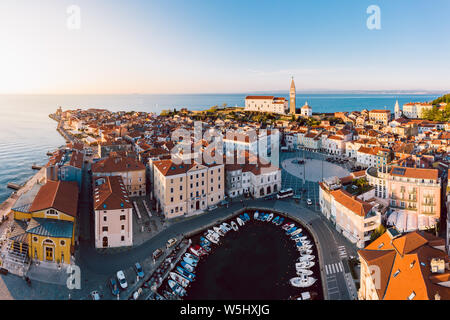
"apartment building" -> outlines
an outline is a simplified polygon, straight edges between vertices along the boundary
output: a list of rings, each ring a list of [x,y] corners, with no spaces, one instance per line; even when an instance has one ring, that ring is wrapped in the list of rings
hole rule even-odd
[[[121,176],[129,196],[133,197],[146,195],[146,169],[145,165],[131,157],[123,156],[113,153],[107,158],[99,161],[92,165],[92,173],[93,177],[117,176]]]
[[[370,111],[369,112],[369,121],[374,124],[378,124],[382,125],[387,126],[390,121],[391,117],[391,112],[388,110],[372,110]]]
[[[157,202],[157,209],[162,211],[167,219],[185,215],[197,214],[202,212],[212,205],[216,205],[224,199],[225,179],[224,164],[201,164],[194,162],[187,164],[176,164],[170,160],[153,161],[154,196]]]
[[[349,240],[360,248],[364,247],[366,241],[370,240],[371,233],[381,224],[381,214],[378,208],[378,204],[371,200],[373,192],[372,190],[359,194],[352,194],[345,190],[341,185],[339,180],[335,177],[319,183],[319,201],[321,208],[321,212],[330,220],[334,223],[337,231],[342,233]]]
[[[390,169],[387,184],[389,203],[392,212],[388,219],[388,224],[395,225],[398,230],[403,231],[423,230],[433,228],[440,219],[441,207],[441,180],[437,169],[411,168],[394,166]]]
[[[449,283],[450,275],[448,255],[445,251],[445,243],[444,239],[436,237],[429,233],[416,231],[402,235],[396,228],[390,228],[381,236],[362,250],[357,251],[361,263],[360,278],[360,286],[358,293],[358,300],[450,300],[450,290]]]
[[[124,184],[121,176],[109,176],[105,177],[95,177],[93,184],[93,190],[95,219],[95,248],[109,248],[129,246],[133,246],[133,207],[128,197],[128,193]]]

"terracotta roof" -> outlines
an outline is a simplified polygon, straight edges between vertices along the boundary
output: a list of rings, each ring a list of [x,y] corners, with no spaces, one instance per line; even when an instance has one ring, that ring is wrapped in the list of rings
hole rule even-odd
[[[173,163],[172,160],[161,160],[159,161],[155,161],[154,164],[155,168],[159,171],[165,176],[169,176],[174,175],[183,174],[190,170],[196,163],[194,162],[186,164],[185,163],[177,164]]]
[[[428,179],[437,181],[438,179],[438,169],[433,169],[415,168],[403,167],[393,166],[390,172],[391,176],[397,176],[410,178],[421,179]]]
[[[115,155],[111,155],[111,156],[92,165],[92,173],[104,173],[117,172],[138,171],[146,169],[145,165],[132,158]]]
[[[118,176],[112,176],[110,177],[99,177],[94,180],[94,188],[93,192],[94,202],[94,210],[108,210],[125,209],[132,208],[126,189],[123,183],[122,177]],[[99,182],[103,182],[102,184],[97,186]]]
[[[274,98],[274,96],[248,96],[244,99],[251,99],[255,100],[260,99],[269,100],[267,99],[273,100]]]
[[[331,193],[335,200],[342,205],[354,213],[360,216],[365,217],[370,211],[373,207],[370,203],[362,201],[358,199],[342,189],[336,190],[331,192]]]
[[[41,187],[30,208],[30,212],[34,212],[52,208],[74,217],[77,217],[78,201],[78,187],[76,182],[56,181],[48,181],[45,185]]]

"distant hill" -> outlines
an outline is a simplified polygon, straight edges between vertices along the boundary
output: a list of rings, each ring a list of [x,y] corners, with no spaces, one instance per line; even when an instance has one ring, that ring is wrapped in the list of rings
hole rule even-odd
[[[446,95],[441,96],[443,97],[438,98],[431,103],[434,105],[436,105],[440,103],[450,103],[450,94],[446,94]]]

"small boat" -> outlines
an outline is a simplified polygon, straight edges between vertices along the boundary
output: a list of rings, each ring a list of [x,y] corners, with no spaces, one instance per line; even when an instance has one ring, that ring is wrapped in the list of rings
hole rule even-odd
[[[272,223],[276,224],[280,218],[280,216],[275,217],[272,221]]]
[[[284,217],[282,217],[277,221],[276,225],[280,226],[284,221]]]
[[[257,220],[258,218],[258,216],[259,214],[257,210],[254,214],[254,219]]]
[[[197,256],[198,257],[200,257],[207,254],[204,249],[200,246],[198,245],[194,245],[189,248],[190,252]]]
[[[227,227],[226,227],[223,223],[220,227],[223,233],[225,234],[229,231]]]
[[[270,213],[267,219],[268,223],[269,222],[273,219],[274,216],[272,212],[271,215]]]
[[[296,270],[303,269],[308,269],[314,266],[316,262],[308,260],[306,261],[298,262],[295,264],[296,268]]]
[[[205,245],[201,245],[201,248],[205,251],[207,252],[205,253],[210,253],[211,252],[211,248],[210,247]]]
[[[312,248],[312,245],[305,245],[297,247],[298,250],[301,251],[308,250]]]
[[[231,226],[234,231],[238,231],[238,227],[236,223],[237,222],[232,221],[231,224]]]
[[[193,273],[194,271],[194,267],[185,261],[181,261],[181,263],[180,263],[182,267],[188,271]]]
[[[243,226],[244,225],[244,221],[239,217],[240,218],[236,218],[238,219],[236,220],[239,225],[239,226]]]
[[[196,266],[200,259],[196,256],[192,254],[188,253],[187,254],[186,252],[184,256],[197,262],[196,263],[195,265],[192,266]]]
[[[191,281],[193,281],[195,278],[195,274],[194,274],[179,266],[176,267],[176,268],[178,272],[181,275],[185,277]]]
[[[300,256],[297,260],[298,262],[307,261],[311,261],[315,259],[315,256],[313,255],[302,255],[304,256]]]
[[[302,288],[309,287],[315,283],[317,279],[313,278],[314,277],[309,277],[305,275],[303,277],[303,275],[299,277],[295,277],[291,279],[290,280],[291,285],[295,287],[300,287]]]
[[[303,229],[299,228],[298,229],[294,231],[294,232],[290,235],[293,236],[300,234],[302,230]]]
[[[260,220],[262,221],[266,221],[266,220],[268,216],[268,214],[262,213],[261,212]]]
[[[214,228],[213,226],[214,233],[215,231],[218,235],[219,233],[219,236],[224,236],[224,233],[221,228],[220,228],[216,226]]]
[[[226,228],[227,232],[231,230],[232,230],[232,229],[231,225],[227,223],[223,223],[223,226]]]
[[[203,245],[207,246],[211,245],[211,242],[204,237],[200,237],[200,242],[203,247]]]
[[[307,236],[303,236],[299,238],[302,240],[307,240],[308,239]]]
[[[185,262],[190,265],[194,267],[197,266],[198,262],[192,259],[187,257],[183,257],[183,262]],[[183,264],[182,265],[183,267]]]
[[[304,255],[308,255],[312,254],[313,251],[309,249],[305,249],[303,250],[299,250],[301,255],[303,256]]]
[[[171,279],[175,281],[184,288],[188,287],[190,283],[190,281],[186,278],[177,273],[173,272],[170,272],[169,275]]]
[[[302,275],[310,276],[313,275],[313,271],[308,269],[297,269],[297,275],[301,276]]]
[[[293,236],[292,235],[291,233],[291,240],[295,240],[297,239],[301,240],[299,239],[303,236],[301,233]]]
[[[283,225],[282,229],[287,231],[288,230],[294,227],[296,225],[293,223],[287,223]]]
[[[293,232],[297,230],[297,227],[295,226],[286,231],[286,234],[289,235],[293,233]]]
[[[299,242],[300,243],[303,244],[302,240],[299,238],[294,238],[293,240],[297,243],[297,247]]]
[[[207,234],[206,237],[209,241],[213,243],[218,244],[219,240],[218,242],[218,239],[211,234]]]
[[[169,286],[175,294],[180,296],[181,297],[185,296],[186,294],[186,290],[179,284],[173,280],[171,279],[169,279],[168,282]]]
[[[249,215],[246,213],[244,213],[244,216],[246,220],[247,221],[251,220],[250,219]]]

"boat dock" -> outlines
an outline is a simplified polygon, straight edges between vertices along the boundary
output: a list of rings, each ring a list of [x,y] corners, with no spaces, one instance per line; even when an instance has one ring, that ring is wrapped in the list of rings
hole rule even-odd
[[[7,187],[11,189],[18,190],[22,188],[22,185],[16,183],[10,182],[7,185]]]

